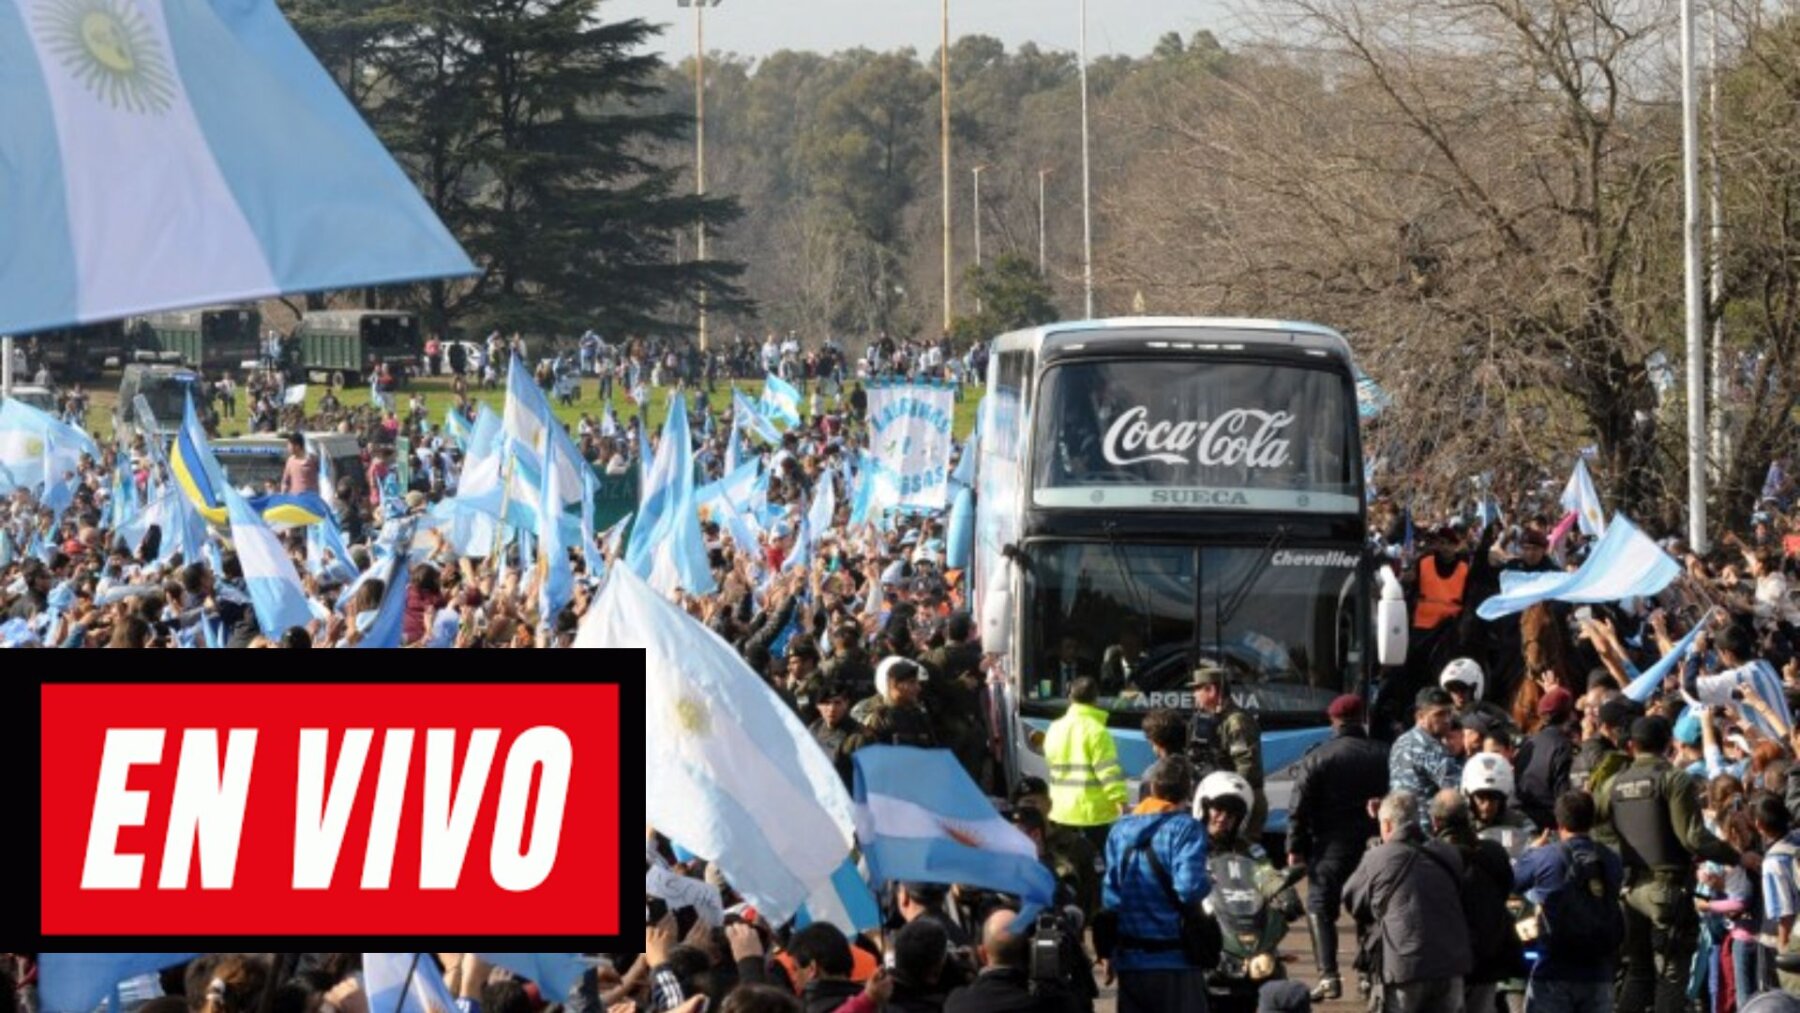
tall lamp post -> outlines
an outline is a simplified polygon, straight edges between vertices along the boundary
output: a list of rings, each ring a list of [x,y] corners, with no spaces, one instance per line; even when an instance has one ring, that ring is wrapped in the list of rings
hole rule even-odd
[[[708,6],[717,6],[722,0],[676,0],[679,7],[694,7],[696,18],[695,83],[696,91],[696,156],[695,167],[696,195],[703,197],[705,192],[704,149],[704,56],[703,11]],[[699,293],[698,332],[699,347],[703,352],[707,347],[707,292],[703,285]],[[697,224],[697,263],[706,261],[706,230],[702,211]]]
[[[974,254],[976,268],[982,267],[981,237],[981,173],[991,167],[984,163],[972,167],[973,181]],[[976,295],[975,309],[977,314],[981,313],[982,305],[979,294]]]
[[[1038,198],[1039,252],[1038,263],[1040,275],[1045,275],[1047,271],[1046,242],[1045,183],[1047,176],[1053,172],[1054,168],[1039,168],[1038,173]]]
[[[1079,73],[1081,97],[1082,200],[1083,216],[1083,259],[1085,316],[1090,319],[1094,317],[1093,277],[1091,242],[1090,171],[1089,148],[1087,65],[1086,43],[1087,0],[1080,0],[1080,28]]]

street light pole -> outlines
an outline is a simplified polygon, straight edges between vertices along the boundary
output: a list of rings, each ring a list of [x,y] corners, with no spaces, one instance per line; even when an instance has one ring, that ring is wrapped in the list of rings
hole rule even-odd
[[[1086,23],[1087,0],[1080,0],[1080,33],[1079,70],[1081,105],[1083,242],[1084,299],[1085,316],[1090,319],[1094,317],[1093,278],[1091,243],[1090,171],[1089,146]]]
[[[981,235],[981,190],[980,185],[981,173],[990,166],[984,163],[972,167],[973,182],[974,250],[975,264],[978,269],[982,266]],[[978,315],[982,309],[982,304],[978,291],[974,308]]]
[[[1047,271],[1046,246],[1045,181],[1047,176],[1055,170],[1049,168],[1038,169],[1039,224],[1039,265],[1040,275],[1045,275]]]
[[[1701,228],[1698,168],[1699,161],[1698,112],[1694,77],[1695,39],[1693,0],[1681,0],[1680,19],[1683,131],[1684,258],[1688,392],[1689,542],[1694,553],[1705,553],[1708,548],[1706,518],[1707,470],[1704,310],[1701,270]]]
[[[943,246],[942,252],[943,290],[943,328],[946,335],[950,333],[952,325],[952,264],[951,241],[951,204],[949,124],[950,112],[948,66],[948,51],[949,45],[948,18],[949,0],[941,0],[940,80],[941,126],[940,136]]]
[[[1718,46],[1719,29],[1718,8],[1721,0],[1709,0],[1708,106],[1708,130],[1710,229],[1708,255],[1709,266],[1708,305],[1717,308],[1723,284],[1723,266],[1722,175],[1720,170],[1718,89],[1719,69]],[[1723,344],[1723,315],[1721,311],[1713,319],[1711,337],[1711,416],[1712,474],[1714,481],[1721,481],[1725,460],[1725,387],[1727,374]]]
[[[695,84],[696,92],[696,150],[695,175],[697,196],[703,197],[705,193],[704,150],[705,125],[704,116],[704,54],[703,11],[708,4],[715,6],[722,0],[676,0],[679,7],[694,6],[696,17]],[[708,347],[707,292],[703,284],[699,290],[698,331],[699,348],[703,351]],[[697,265],[706,260],[706,230],[703,210],[697,220]]]

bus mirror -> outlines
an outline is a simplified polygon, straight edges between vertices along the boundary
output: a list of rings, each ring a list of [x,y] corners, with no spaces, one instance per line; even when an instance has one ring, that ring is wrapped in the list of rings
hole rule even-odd
[[[984,653],[1007,655],[1010,650],[1012,603],[1011,583],[1006,567],[998,567],[992,576],[982,597],[981,608],[981,642]]]
[[[1387,566],[1378,566],[1376,572],[1381,591],[1376,607],[1376,651],[1379,664],[1385,667],[1394,667],[1404,664],[1408,646],[1409,621],[1403,591],[1397,579]]]

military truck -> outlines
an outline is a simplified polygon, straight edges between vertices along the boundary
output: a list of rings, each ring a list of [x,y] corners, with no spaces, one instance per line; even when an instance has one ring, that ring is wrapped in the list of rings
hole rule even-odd
[[[252,305],[214,307],[152,314],[136,319],[131,331],[132,357],[135,361],[179,364],[215,375],[221,370],[237,370],[260,359],[262,350],[260,336],[261,312]]]
[[[423,360],[418,314],[410,311],[374,310],[309,311],[295,328],[290,343],[293,366],[298,378],[322,380],[329,379],[336,385],[365,383],[377,360],[388,363],[398,380],[418,371]]]

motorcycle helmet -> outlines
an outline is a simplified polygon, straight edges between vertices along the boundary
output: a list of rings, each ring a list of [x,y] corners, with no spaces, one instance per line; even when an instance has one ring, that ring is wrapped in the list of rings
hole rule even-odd
[[[1225,771],[1217,771],[1206,776],[1201,782],[1197,791],[1192,812],[1194,818],[1205,821],[1207,809],[1220,804],[1234,803],[1240,817],[1248,813],[1254,799],[1253,789],[1245,779],[1236,773]]]
[[[875,668],[874,681],[877,694],[885,700],[888,696],[890,681],[895,676],[902,678],[915,677],[924,682],[928,677],[922,667],[910,660],[896,655],[884,658]]]
[[[1480,792],[1494,792],[1510,798],[1514,788],[1514,772],[1507,760],[1498,754],[1483,752],[1470,757],[1463,770],[1461,780],[1461,789],[1465,795],[1472,796]]]
[[[1481,700],[1485,686],[1485,677],[1481,665],[1472,659],[1464,657],[1453,660],[1444,667],[1439,678],[1440,686],[1447,690],[1451,682],[1459,682],[1471,687],[1471,699]]]

